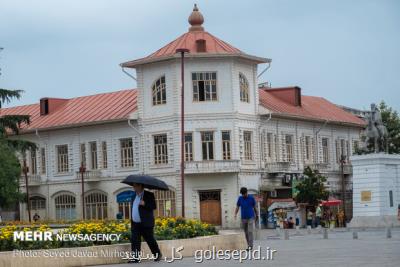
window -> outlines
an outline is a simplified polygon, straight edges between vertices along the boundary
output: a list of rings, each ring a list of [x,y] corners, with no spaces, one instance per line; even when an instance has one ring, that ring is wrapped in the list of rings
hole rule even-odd
[[[63,194],[56,197],[55,200],[56,220],[72,220],[76,219],[76,199],[74,196],[67,194]]]
[[[42,197],[38,196],[32,196],[34,197],[30,197],[30,206],[32,210],[46,209],[46,199]]]
[[[56,147],[57,155],[57,172],[60,173],[65,173],[69,171],[68,152],[68,145],[59,145]]]
[[[124,139],[120,139],[120,143],[121,161],[121,167],[124,168],[132,167],[134,166],[133,155],[133,143],[131,138],[126,138]]]
[[[244,143],[244,159],[247,160],[253,160],[252,145],[252,132],[248,131],[244,131],[243,133]]]
[[[329,162],[329,142],[328,138],[322,138],[321,143],[322,141],[322,149],[323,163],[328,164]]]
[[[80,163],[81,165],[79,166],[86,168],[86,146],[83,142],[80,146]]]
[[[243,102],[249,102],[249,85],[247,80],[245,76],[241,73],[239,73],[240,92],[240,100]]]
[[[193,93],[193,101],[216,101],[217,99],[216,76],[216,72],[199,72],[195,73],[192,73]]]
[[[193,161],[193,134],[191,133],[185,133],[185,161]]]
[[[90,194],[85,197],[85,218],[88,219],[100,220],[107,219],[107,195],[103,193],[96,192]]]
[[[389,190],[389,207],[393,207],[393,191],[391,190]]]
[[[108,168],[108,164],[107,160],[108,162],[107,153],[107,144],[104,140],[102,143],[102,167],[103,169],[107,169]]]
[[[294,161],[293,148],[293,136],[291,135],[285,135],[285,143],[286,155],[286,159],[288,162],[292,162]]]
[[[223,156],[223,160],[230,160],[231,158],[231,141],[230,132],[228,131],[222,131],[222,140]]]
[[[161,134],[159,135],[155,135],[153,136],[154,140],[154,164],[158,165],[159,164],[168,164],[168,153],[167,138],[167,134]]]
[[[90,155],[90,167],[93,171],[94,170],[98,168],[97,157],[97,143],[95,142],[91,142],[89,143]]]
[[[36,149],[32,149],[30,152],[31,160],[31,174],[37,174],[37,164]]]
[[[305,161],[309,162],[309,161],[313,160],[311,158],[312,148],[313,150],[312,145],[311,137],[309,136],[305,136],[305,140],[304,138],[305,144]]]
[[[352,153],[353,155],[357,153],[359,150],[359,141],[357,140],[353,140],[353,153]]]
[[[213,160],[214,158],[214,143],[213,132],[211,131],[204,131],[206,132],[201,132],[202,151],[202,156],[203,160]]]
[[[344,139],[340,139],[336,141],[336,159],[339,164],[343,155],[343,157],[346,157],[346,151],[349,149],[346,146],[346,140]],[[346,158],[345,159],[346,161]]]
[[[267,153],[267,157],[270,159],[272,159],[273,155],[273,134],[271,133],[267,133],[266,139],[267,145],[266,143]]]
[[[176,216],[175,201],[175,192],[171,190],[162,191],[160,190],[152,190],[155,196],[156,204],[157,208],[154,213],[155,217],[172,217]]]
[[[165,76],[163,76],[161,77],[153,83],[152,88],[152,93],[153,105],[159,105],[166,104],[166,91]]]
[[[46,174],[46,159],[45,148],[41,148],[40,152],[41,160],[41,174]]]

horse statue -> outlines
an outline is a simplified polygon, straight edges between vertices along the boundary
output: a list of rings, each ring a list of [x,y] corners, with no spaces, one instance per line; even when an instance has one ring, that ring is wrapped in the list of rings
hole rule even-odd
[[[367,146],[370,142],[370,140],[372,140],[374,145],[374,149],[375,153],[377,153],[387,151],[387,147],[388,141],[387,143],[388,132],[386,128],[383,123],[380,111],[374,103],[372,103],[371,106],[371,111],[369,115],[367,116],[368,122],[368,124],[365,133],[367,139],[365,142],[365,146]]]

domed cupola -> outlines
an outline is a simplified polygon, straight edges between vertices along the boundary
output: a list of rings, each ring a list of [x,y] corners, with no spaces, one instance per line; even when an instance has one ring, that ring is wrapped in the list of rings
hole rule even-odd
[[[189,29],[189,31],[204,31],[204,29],[202,26],[203,22],[204,24],[204,20],[203,16],[199,10],[197,6],[197,4],[195,4],[193,10],[188,19],[188,21],[191,26]]]

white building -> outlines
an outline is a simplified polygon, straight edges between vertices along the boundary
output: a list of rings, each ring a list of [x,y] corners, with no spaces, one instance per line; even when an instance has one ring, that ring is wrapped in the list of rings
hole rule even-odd
[[[327,175],[332,193],[338,195],[341,191],[339,160],[341,155],[349,156],[359,139],[359,134],[364,125],[363,121],[322,98],[301,95],[300,87],[278,88],[258,87],[257,73],[259,64],[270,63],[269,59],[248,55],[203,30],[203,18],[196,7],[189,18],[190,26],[189,31],[154,53],[144,58],[120,64],[125,68],[136,69],[137,89],[128,90],[70,99],[42,98],[39,104],[2,109],[1,114],[31,114],[31,124],[24,127],[21,137],[36,142],[39,148],[27,155],[32,214],[39,213],[41,218],[62,219],[82,218],[81,178],[78,172],[82,162],[87,167],[84,176],[86,218],[114,218],[119,210],[129,217],[129,210],[126,191],[131,189],[119,181],[131,173],[144,173],[163,178],[172,189],[168,192],[157,192],[159,216],[181,215],[182,199],[180,177],[180,60],[176,48],[187,48],[191,52],[185,55],[185,194],[184,198],[185,216],[196,218],[225,227],[239,226],[239,222],[232,218],[240,186],[245,186],[253,193],[263,194],[265,198],[291,198],[291,179],[300,178],[306,164],[314,166]],[[350,202],[351,198],[351,165],[346,163],[344,170]],[[22,219],[27,219],[26,204],[20,207]]]

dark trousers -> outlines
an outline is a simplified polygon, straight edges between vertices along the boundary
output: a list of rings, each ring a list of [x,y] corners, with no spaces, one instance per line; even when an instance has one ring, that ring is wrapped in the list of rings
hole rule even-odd
[[[134,257],[138,259],[140,255],[141,247],[141,236],[145,240],[149,247],[152,253],[155,258],[159,257],[161,254],[160,250],[156,241],[154,237],[154,228],[152,227],[146,227],[141,224],[142,223],[137,223],[133,222],[132,224],[131,233],[131,249],[134,256]]]

